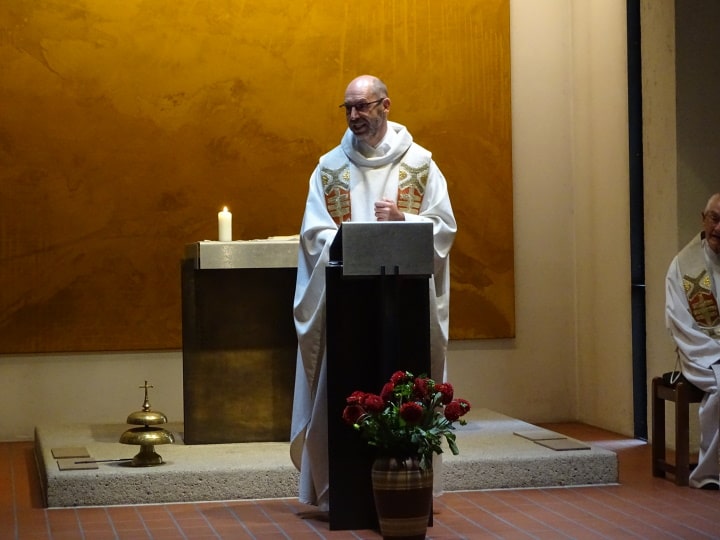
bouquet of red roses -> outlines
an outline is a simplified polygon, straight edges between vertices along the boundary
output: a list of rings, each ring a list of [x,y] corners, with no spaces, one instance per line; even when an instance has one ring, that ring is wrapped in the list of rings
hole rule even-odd
[[[416,377],[408,371],[396,371],[384,386],[379,395],[360,391],[353,392],[347,399],[347,404],[343,412],[344,421],[358,430],[371,446],[376,447],[384,455],[401,459],[418,456],[422,469],[431,468],[433,455],[442,453],[442,441],[444,437],[453,455],[460,453],[456,441],[454,422],[465,425],[466,421],[462,418],[470,409],[470,403],[466,400],[454,397],[454,390],[450,383],[438,383],[427,377]]]

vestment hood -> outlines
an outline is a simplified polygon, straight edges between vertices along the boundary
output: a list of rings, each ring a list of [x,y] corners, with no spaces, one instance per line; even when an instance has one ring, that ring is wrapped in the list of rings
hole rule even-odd
[[[388,121],[388,130],[393,130],[396,136],[391,139],[391,149],[382,156],[366,157],[359,151],[360,142],[348,127],[342,139],[341,144],[342,150],[351,162],[360,167],[381,167],[395,161],[409,149],[413,141],[412,136],[404,125]]]

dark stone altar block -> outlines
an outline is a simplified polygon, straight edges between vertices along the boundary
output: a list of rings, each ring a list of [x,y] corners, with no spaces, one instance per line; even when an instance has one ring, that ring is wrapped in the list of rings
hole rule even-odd
[[[296,267],[235,268],[232,256],[203,267],[198,261],[200,257],[191,256],[182,261],[183,361],[184,438],[185,444],[199,444],[278,441],[289,441],[297,343],[292,311],[296,274]],[[253,264],[276,264],[259,261],[253,256]]]
[[[371,473],[374,451],[360,435],[341,419],[347,396],[356,390],[378,393],[396,370],[407,370],[417,375],[430,374],[430,352],[428,280],[432,270],[432,229],[430,224],[406,224],[404,229],[393,228],[381,229],[387,223],[343,224],[331,251],[331,262],[326,270],[327,292],[327,349],[328,415],[330,530],[378,528],[372,491]],[[353,254],[362,253],[367,258],[382,254],[374,275],[345,275],[344,268]],[[417,265],[406,264],[398,266],[391,261],[408,254],[408,246],[412,246],[409,261],[423,251],[426,259],[429,240],[429,260]],[[385,249],[368,250],[367,245],[377,245],[378,234],[386,234]],[[369,236],[376,241],[369,241],[361,226],[373,226]],[[350,268],[373,268],[372,260],[370,266],[350,264]],[[403,269],[424,274],[403,274]],[[411,235],[411,240],[405,240],[404,235]]]

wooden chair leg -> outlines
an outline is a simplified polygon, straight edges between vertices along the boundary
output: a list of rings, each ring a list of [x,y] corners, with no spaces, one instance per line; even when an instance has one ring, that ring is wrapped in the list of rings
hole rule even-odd
[[[689,391],[687,387],[684,383],[677,384],[677,396],[675,405],[676,423],[676,436],[675,483],[679,486],[687,486],[689,482]]]
[[[663,399],[659,397],[658,389],[661,379],[655,377],[652,382],[652,474],[656,477],[665,477],[665,469],[662,465],[666,459],[666,448],[665,409],[665,403]]]

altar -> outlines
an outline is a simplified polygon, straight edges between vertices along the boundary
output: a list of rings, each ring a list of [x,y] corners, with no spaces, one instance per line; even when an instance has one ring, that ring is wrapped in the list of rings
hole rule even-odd
[[[187,245],[181,266],[182,290],[184,441],[189,444],[289,441],[297,343],[292,311],[297,265],[298,237],[275,237],[261,240],[220,242],[204,241]]]

